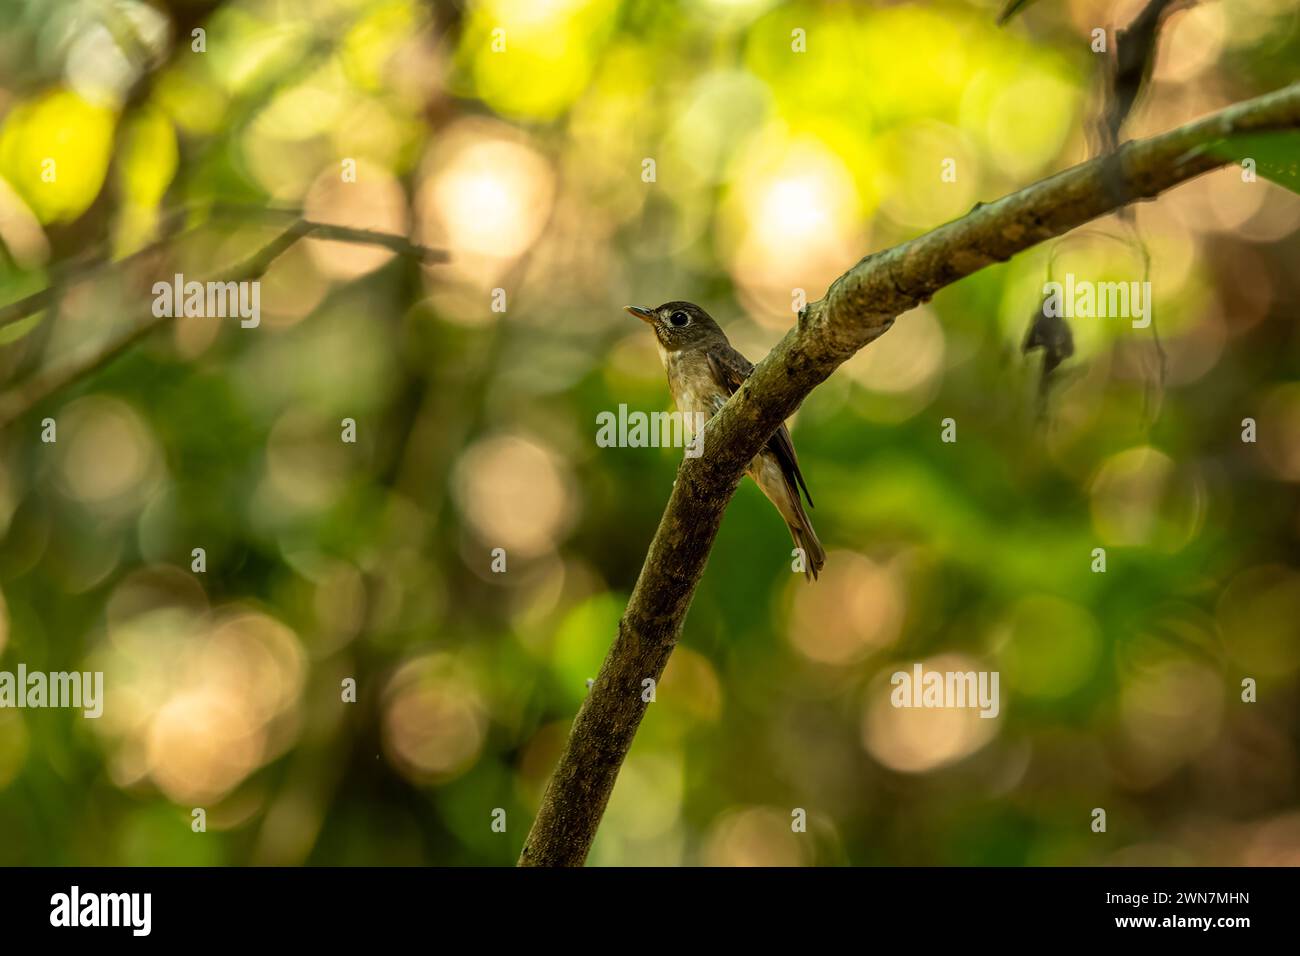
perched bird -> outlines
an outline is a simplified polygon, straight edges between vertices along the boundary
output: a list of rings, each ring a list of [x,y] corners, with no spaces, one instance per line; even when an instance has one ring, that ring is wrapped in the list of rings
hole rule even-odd
[[[695,421],[695,413],[702,413],[704,419],[711,418],[753,371],[754,365],[731,346],[725,334],[703,308],[686,301],[672,301],[652,309],[628,306],[626,310],[652,327],[676,407],[689,423]],[[812,500],[803,478],[788,429],[783,422],[761,452],[752,459],[746,471],[784,518],[796,545],[805,555],[805,577],[815,581],[825,562],[825,552],[804,509],[800,495],[800,488],[812,508]]]

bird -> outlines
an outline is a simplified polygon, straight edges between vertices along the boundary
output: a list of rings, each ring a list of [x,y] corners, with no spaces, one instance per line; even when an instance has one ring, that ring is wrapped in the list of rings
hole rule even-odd
[[[675,405],[688,423],[710,419],[753,371],[754,365],[732,346],[723,331],[703,307],[678,299],[653,308],[626,306],[625,310],[652,327]],[[813,503],[802,474],[788,428],[783,422],[760,452],[750,462],[746,471],[785,520],[796,547],[803,550],[805,579],[816,581],[827,556],[803,506],[800,490],[811,508]]]

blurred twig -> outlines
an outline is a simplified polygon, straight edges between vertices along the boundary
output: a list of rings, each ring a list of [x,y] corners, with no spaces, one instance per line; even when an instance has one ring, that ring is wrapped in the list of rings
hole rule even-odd
[[[211,208],[215,216],[237,215],[255,219],[300,223],[310,231],[314,239],[384,247],[397,254],[428,264],[449,262],[449,254],[444,250],[431,248],[414,242],[399,234],[318,222],[303,218],[301,210],[292,209],[263,208],[252,206],[234,206],[222,204]]]
[[[1027,6],[1033,1],[1031,0],[1008,0],[996,20],[997,25],[1002,26],[1018,13],[1022,9]]]
[[[150,309],[144,318],[137,320],[129,330],[94,352],[38,372],[0,396],[0,428],[4,428],[42,400],[104,367],[170,320],[169,316],[157,317]],[[310,235],[317,238],[381,246],[426,262],[446,261],[447,253],[412,243],[404,237],[386,233],[323,224],[297,218],[288,228],[267,245],[230,271],[206,281],[239,282],[259,279],[276,259],[301,239]]]
[[[103,347],[89,354],[35,374],[27,380],[0,396],[0,428],[4,427],[38,403],[58,390],[102,368],[169,320],[168,316],[158,317],[150,310],[147,318],[135,322],[127,332],[111,340]],[[219,281],[246,281],[260,277],[275,259],[310,231],[302,222],[288,229],[239,266],[220,277]]]
[[[907,243],[864,258],[833,283],[824,298],[806,307],[798,322],[704,428],[704,454],[684,460],[614,640],[593,687],[581,706],[520,858],[520,865],[581,865],[587,856],[619,771],[646,710],[641,681],[660,678],[677,641],[724,512],[748,463],[808,394],[856,352],[888,330],[899,315],[929,300],[937,291],[977,271],[1135,201],[1153,198],[1168,188],[1226,164],[1227,160],[1193,152],[1193,147],[1229,133],[1300,128],[1300,82],[1271,94],[1238,104],[1159,136],[1126,143],[1109,156],[1086,162],[973,211]],[[1107,187],[1106,164],[1119,172],[1119,194]]]
[[[301,210],[222,205],[211,208],[214,215],[266,220],[284,223],[302,224],[318,239],[384,247],[396,253],[428,264],[446,262],[450,258],[445,251],[417,244],[402,235],[324,223],[303,219]],[[111,261],[98,254],[69,262],[60,269],[55,282],[42,290],[0,307],[0,328],[15,323],[47,306],[56,298],[61,285],[109,267],[118,268],[157,250],[175,239],[186,214],[178,213],[168,217],[159,239],[119,260]]]
[[[102,244],[93,251],[58,264],[53,267],[49,286],[36,292],[0,307],[0,328],[17,322],[28,316],[49,306],[57,297],[63,286],[108,267],[119,268],[144,256],[171,241],[176,237],[185,218],[183,213],[175,213],[165,218],[159,230],[159,238],[138,250],[118,260],[111,260],[106,250],[106,244]]]

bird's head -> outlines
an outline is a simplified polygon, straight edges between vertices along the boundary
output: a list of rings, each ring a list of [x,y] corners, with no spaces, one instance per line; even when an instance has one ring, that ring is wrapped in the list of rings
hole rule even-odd
[[[720,328],[704,309],[692,303],[684,301],[671,301],[654,308],[645,308],[633,306],[625,307],[628,312],[651,326],[660,345],[667,351],[675,351],[685,348],[694,348],[719,338],[725,338]]]

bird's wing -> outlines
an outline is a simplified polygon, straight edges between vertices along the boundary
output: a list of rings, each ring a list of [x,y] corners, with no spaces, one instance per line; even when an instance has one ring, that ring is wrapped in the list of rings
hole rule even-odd
[[[709,363],[715,377],[731,395],[749,376],[755,367],[743,355],[729,345],[722,345],[706,349]],[[766,450],[774,454],[797,501],[796,488],[802,489],[809,506],[813,507],[812,499],[800,470],[796,453],[787,426],[782,423],[765,446]]]

